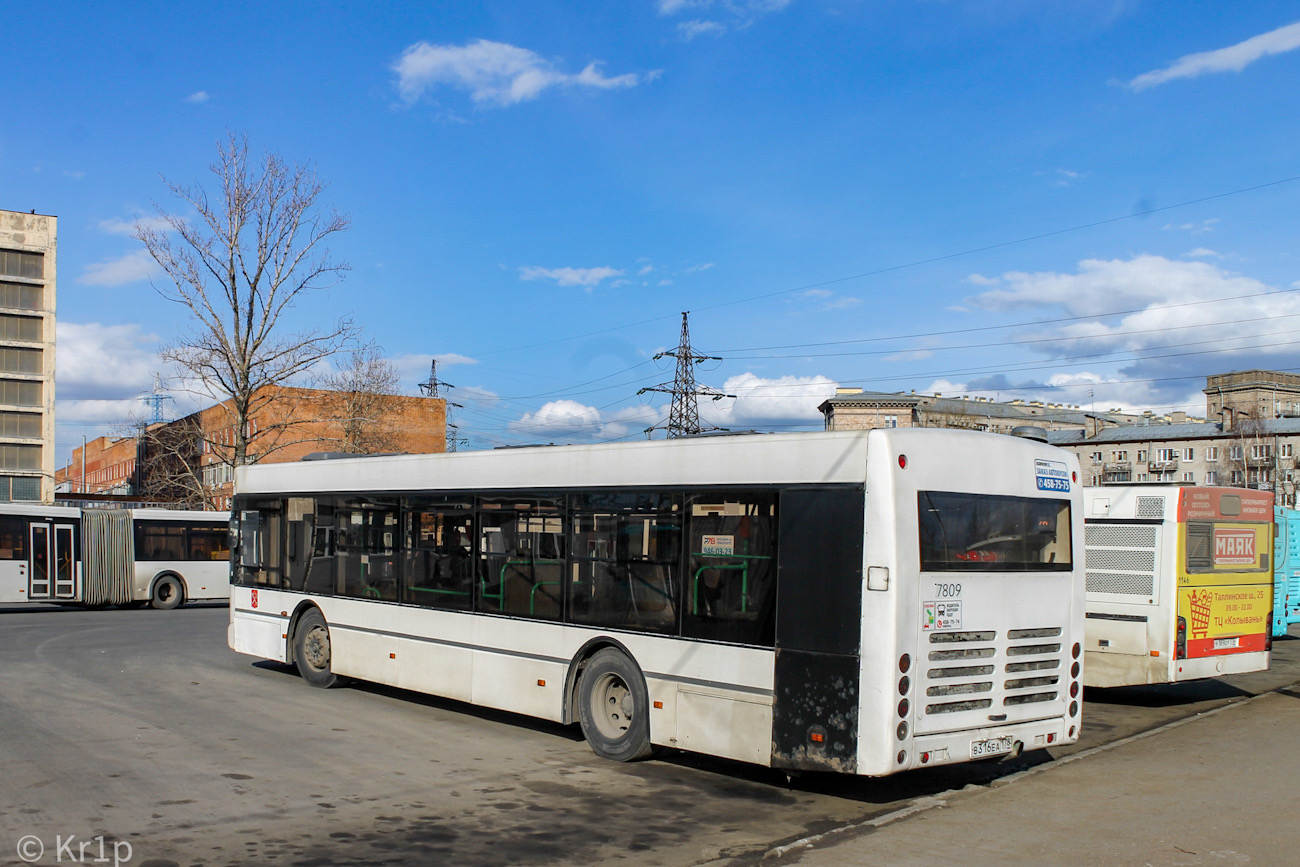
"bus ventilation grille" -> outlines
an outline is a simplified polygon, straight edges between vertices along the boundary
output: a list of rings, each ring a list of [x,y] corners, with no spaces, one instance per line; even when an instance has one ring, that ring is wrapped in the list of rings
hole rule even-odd
[[[1140,496],[1136,498],[1136,517],[1141,518],[1164,518],[1164,497]]]
[[[1086,591],[1090,593],[1104,593],[1150,597],[1154,590],[1156,536],[1155,527],[1105,524],[1090,524],[1085,527]]]
[[[990,708],[999,697],[1001,705],[1006,707],[1054,701],[1059,697],[1062,646],[1060,642],[1061,627],[1009,630],[1003,656],[1000,659],[996,631],[947,632],[931,634],[928,661],[934,666],[927,670],[927,679],[932,682],[926,689],[926,697],[939,700],[925,705],[925,714],[947,714]]]

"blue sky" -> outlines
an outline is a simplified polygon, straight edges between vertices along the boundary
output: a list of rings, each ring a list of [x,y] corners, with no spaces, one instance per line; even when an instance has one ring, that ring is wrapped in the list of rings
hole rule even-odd
[[[1203,411],[1206,374],[1253,367],[1299,369],[1300,265],[1295,256],[1300,196],[1300,14],[1293,3],[1018,2],[798,0],[645,0],[641,2],[87,4],[52,2],[7,6],[1,39],[9,110],[0,113],[0,207],[59,216],[58,455],[140,413],[156,372],[158,347],[184,331],[185,311],[161,299],[150,282],[161,277],[129,234],[133,222],[176,207],[161,179],[213,186],[207,167],[228,130],[247,135],[253,150],[312,164],[329,187],[324,198],[353,223],[330,247],[353,268],[345,281],[294,310],[295,326],[310,327],[349,313],[401,368],[411,394],[436,356],[466,447],[635,438],[667,412],[667,395],[636,392],[673,379],[673,360],[653,357],[676,344],[685,309],[695,350],[724,359],[697,367],[698,381],[737,397],[700,405],[704,419],[734,429],[820,429],[817,405],[838,386],[1044,400],[1104,408]],[[177,391],[178,412],[194,401]]]

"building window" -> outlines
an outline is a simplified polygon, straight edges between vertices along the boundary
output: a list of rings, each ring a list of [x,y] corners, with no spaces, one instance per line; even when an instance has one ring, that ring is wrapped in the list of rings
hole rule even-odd
[[[1293,444],[1289,443],[1284,443],[1279,446],[1279,454],[1283,457],[1293,457]]]
[[[898,420],[896,415],[883,415],[884,427],[889,428],[894,428],[898,427]]]
[[[1137,453],[1137,462],[1146,462],[1148,458],[1148,454],[1147,450],[1139,450]]]
[[[1230,450],[1230,459],[1240,461],[1243,457],[1243,448],[1239,445],[1233,445]]]
[[[1147,473],[1139,473],[1137,481],[1141,482],[1145,482],[1149,481],[1149,477]]]
[[[1252,444],[1251,449],[1251,458],[1258,460],[1272,458],[1271,446],[1264,444]]]
[[[0,339],[10,341],[33,342],[38,343],[42,341],[43,335],[43,317],[24,316],[0,314]]]
[[[1205,452],[1205,459],[1207,462],[1219,460],[1219,447],[1206,447]]]
[[[1205,479],[1205,484],[1213,486],[1218,484],[1217,471],[1210,470],[1206,472]]]
[[[0,476],[0,501],[40,501],[40,479],[36,477]]]
[[[0,446],[0,467],[19,470],[40,470],[42,459],[42,445],[20,445],[6,444]]]
[[[29,349],[9,347],[0,347],[0,372],[31,374],[41,374],[43,370],[43,351],[39,349]]]
[[[0,250],[0,275],[33,279],[43,279],[43,253],[38,253],[8,250]]]
[[[7,282],[0,282],[0,307],[23,310],[39,311],[44,309],[43,297],[44,293],[44,287],[37,285],[18,284]]]
[[[1182,449],[1182,460],[1190,461],[1194,459],[1194,448],[1189,447]]]
[[[1156,462],[1170,462],[1176,460],[1178,455],[1177,449],[1171,448],[1161,448],[1156,450]]]
[[[1113,451],[1113,460],[1116,462],[1124,462],[1128,460],[1127,451],[1119,450],[1121,451]]]
[[[0,436],[9,437],[39,438],[42,434],[42,415],[35,413],[4,411],[0,411]]]
[[[1093,463],[1101,463],[1103,458],[1103,452],[1093,452],[1091,455],[1091,459]]]
[[[1243,485],[1244,481],[1244,477],[1242,472],[1234,469],[1231,474],[1231,484],[1235,486]]]
[[[1182,478],[1182,482],[1194,483],[1194,472],[1184,472]]]

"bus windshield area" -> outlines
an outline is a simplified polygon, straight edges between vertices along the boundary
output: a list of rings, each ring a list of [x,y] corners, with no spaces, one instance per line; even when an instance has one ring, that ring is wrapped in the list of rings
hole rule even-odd
[[[972,571],[1069,571],[1072,567],[1070,507],[1066,500],[949,492],[923,491],[918,493],[920,554],[921,571],[957,572]]]

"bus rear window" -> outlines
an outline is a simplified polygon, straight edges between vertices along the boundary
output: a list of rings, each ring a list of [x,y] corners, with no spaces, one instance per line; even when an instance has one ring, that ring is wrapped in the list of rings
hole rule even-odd
[[[923,491],[918,494],[921,571],[949,572],[980,571],[1067,571],[1072,568],[1070,504],[1065,500],[963,493]]]

